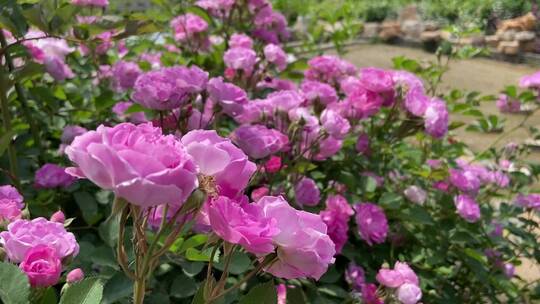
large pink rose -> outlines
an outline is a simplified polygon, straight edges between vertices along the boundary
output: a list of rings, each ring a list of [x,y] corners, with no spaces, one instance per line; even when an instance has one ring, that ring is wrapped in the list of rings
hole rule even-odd
[[[62,223],[52,222],[40,217],[32,220],[24,220],[20,219],[15,221],[8,225],[8,230],[0,233],[0,241],[10,260],[17,263],[22,261],[30,249],[41,244],[47,245],[55,249],[57,254],[60,259],[77,255],[79,251],[79,246],[73,234],[66,231]]]
[[[281,231],[276,226],[276,219],[264,215],[262,211],[262,206],[257,204],[250,204],[246,202],[237,202],[223,196],[221,196],[216,199],[211,201],[208,209],[210,225],[215,233],[226,241],[235,244],[239,244],[248,251],[255,254],[267,254],[273,252],[275,248],[271,239]]]
[[[25,256],[19,267],[28,277],[32,287],[45,287],[55,285],[59,280],[62,270],[62,266],[60,258],[59,258],[55,249],[46,245],[38,245],[30,249]]]
[[[275,218],[277,222],[277,227],[281,232],[272,238],[277,248],[277,252],[278,260],[269,266],[266,271],[278,277],[289,279],[310,277],[318,280],[326,271],[329,265],[334,262],[335,246],[331,240],[327,233],[327,227],[319,215],[303,211],[299,211],[290,206],[282,197],[264,196],[256,203],[262,207],[264,216]]]
[[[220,195],[222,195],[234,198],[240,194],[248,184],[250,179],[256,170],[256,166],[253,162],[249,161],[247,155],[233,144],[230,140],[219,136],[214,130],[195,130],[184,135],[181,141],[185,147],[187,152],[191,155],[198,166],[201,174],[209,176],[214,176],[217,184]]]
[[[163,204],[182,204],[197,187],[198,183],[197,177],[198,169],[192,158],[186,151],[181,142],[171,135],[163,135],[160,128],[155,128],[149,123],[134,125],[130,123],[123,123],[113,127],[99,126],[96,131],[90,131],[76,138],[71,145],[66,148],[66,154],[78,167],[66,169],[68,173],[83,178],[87,178],[103,189],[110,190],[119,196],[136,205],[147,207]]]

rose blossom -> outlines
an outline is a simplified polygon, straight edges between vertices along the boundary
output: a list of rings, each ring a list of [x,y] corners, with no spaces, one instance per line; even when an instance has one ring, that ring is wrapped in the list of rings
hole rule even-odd
[[[481,215],[480,212],[480,208],[473,198],[468,195],[462,194],[464,195],[459,195],[454,198],[454,202],[458,212],[461,217],[467,221],[472,223],[478,221]]]
[[[350,217],[355,213],[343,195],[330,195],[326,201],[326,209],[320,212],[320,215],[322,219],[326,224],[328,228],[328,235],[335,244],[337,253],[341,253],[341,251],[348,239],[348,232],[349,228],[348,224]]]
[[[325,109],[321,115],[321,122],[324,129],[332,136],[339,139],[343,139],[346,136],[350,129],[350,124],[348,120],[343,117],[335,111],[329,109]]]
[[[251,197],[251,198],[253,201],[257,201],[261,198],[268,195],[269,194],[269,190],[268,187],[264,186],[257,188],[252,190]]]
[[[312,58],[308,62],[309,68],[304,73],[307,80],[315,80],[331,84],[338,84],[340,80],[344,79],[347,76],[355,76],[357,72],[356,67],[352,64],[339,58],[339,57],[331,55],[323,55]]]
[[[236,48],[240,47],[250,49],[254,48],[253,47],[253,40],[247,35],[240,33],[234,33],[231,37],[229,41],[229,47],[232,48]]]
[[[421,205],[425,202],[427,198],[427,194],[425,190],[417,186],[413,185],[408,187],[404,190],[404,195],[412,202]]]
[[[31,287],[46,287],[54,285],[58,282],[62,271],[62,266],[60,258],[57,256],[57,252],[54,248],[50,247],[45,244],[40,244],[28,250],[23,260],[18,267],[28,276]]]
[[[360,266],[358,266],[353,262],[351,262],[345,272],[345,279],[349,285],[351,285],[352,289],[359,291],[361,291],[364,284],[365,285],[366,284],[365,275],[364,269]]]
[[[67,170],[66,169],[55,164],[47,163],[37,170],[35,174],[34,183],[34,187],[38,188],[50,189],[48,188],[64,187],[64,188],[69,186],[77,179],[64,171]]]
[[[204,19],[197,15],[191,13],[187,13],[187,14],[179,16],[173,19],[170,24],[173,29],[175,39],[179,41],[183,41],[187,40],[195,35],[205,32],[208,28],[208,23]]]
[[[521,109],[521,104],[519,100],[518,99],[514,99],[505,94],[500,94],[496,104],[497,107],[501,113],[516,113],[520,111]]]
[[[316,184],[314,180],[310,178],[304,177],[296,184],[294,189],[296,201],[298,205],[317,206],[320,200],[320,191]]]
[[[519,86],[523,88],[529,88],[536,89],[540,88],[540,72],[535,72],[534,74],[528,75],[522,77],[519,82]]]
[[[369,153],[369,135],[365,133],[361,133],[358,137],[357,142],[355,146],[356,150],[361,154],[365,154]]]
[[[181,142],[185,147],[187,152],[192,156],[195,163],[199,168],[200,174],[214,177],[220,194],[232,198],[234,198],[240,194],[248,184],[250,179],[256,170],[256,165],[249,160],[245,153],[234,145],[229,139],[220,137],[215,130],[193,130],[183,136]]]
[[[88,131],[86,130],[88,129],[75,125],[68,125],[63,128],[63,131],[61,137],[61,142],[65,144],[70,144],[76,136],[78,136],[83,134]]]
[[[323,104],[323,105],[327,105],[338,101],[338,97],[336,92],[334,88],[328,84],[316,81],[304,80],[301,85],[301,89],[303,94],[310,103],[316,102],[317,101]]]
[[[122,120],[126,120],[126,119],[135,124],[139,124],[148,121],[146,117],[144,112],[137,112],[126,114],[126,111],[135,103],[128,101],[120,101],[122,102],[117,102],[113,107],[111,111],[117,115],[118,119]]]
[[[220,105],[225,113],[233,117],[241,114],[244,108],[243,106],[248,103],[248,98],[246,92],[241,88],[233,84],[224,82],[221,77],[220,77],[210,79],[207,86],[209,97],[214,101]]]
[[[528,208],[539,210],[540,210],[540,194],[534,193],[533,194],[523,195],[525,194],[520,194],[516,197],[515,202],[518,205],[523,207]]]
[[[131,97],[134,101],[150,109],[163,110],[170,110],[178,107],[188,101],[191,94],[198,93],[205,89],[208,78],[208,74],[195,66],[189,68],[181,66],[177,66],[162,69],[157,71],[152,71],[144,73],[135,80],[134,91]]]
[[[353,206],[356,213],[356,222],[358,226],[358,231],[362,239],[366,241],[370,245],[383,243],[386,238],[388,230],[388,225],[385,213],[381,207],[371,203],[359,203]]]
[[[476,193],[481,185],[481,181],[478,175],[474,171],[470,170],[454,169],[449,169],[450,177],[450,182],[458,189],[463,192]]]
[[[383,285],[387,287],[393,288],[397,288],[406,283],[417,285],[420,283],[417,276],[407,263],[397,261],[394,266],[394,269],[381,268],[378,273],[376,277],[377,281]]]
[[[282,48],[277,45],[273,44],[269,44],[265,46],[263,51],[266,61],[275,65],[276,66],[278,71],[282,71],[286,69],[287,63],[287,55],[283,50]]]
[[[76,138],[72,144],[66,148],[66,154],[78,167],[66,169],[68,173],[83,178],[87,178],[103,189],[110,190],[119,196],[136,205],[147,207],[166,203],[178,205],[182,204],[198,186],[197,176],[198,170],[196,165],[181,143],[172,135],[163,135],[160,128],[155,128],[149,123],[135,125],[128,123],[122,123],[113,127],[99,126],[96,131],[90,131]]]
[[[24,207],[23,198],[19,193],[15,187],[9,185],[0,186],[0,224],[5,224],[13,221],[21,217],[21,211]]]
[[[398,288],[397,293],[397,297],[400,302],[404,304],[416,304],[422,298],[422,294],[421,290],[417,285],[409,283],[405,283]]]
[[[278,277],[286,279],[303,278],[311,277],[317,280],[327,271],[328,265],[334,263],[334,257],[335,251],[333,243],[327,234],[327,227],[318,215],[303,211],[299,211],[293,208],[281,197],[264,196],[256,204],[261,205],[264,217],[270,217],[276,219],[277,227],[280,231],[277,235],[273,237],[273,242],[277,249],[277,260],[264,270]]]
[[[236,48],[232,48],[226,51],[223,58],[226,66],[235,70],[242,70],[249,75],[253,69],[257,59],[256,53],[251,49],[240,47]]]
[[[274,237],[280,232],[276,225],[276,219],[267,216],[263,214],[261,205],[234,201],[226,197],[221,196],[216,199],[210,201],[209,214],[209,220],[213,230],[216,234],[226,241],[235,244],[239,244],[249,252],[256,254],[267,254],[273,252],[275,248],[272,242]]]
[[[377,294],[377,286],[374,284],[370,283],[368,284],[364,284],[361,289],[363,304],[384,304],[384,302]]]
[[[378,113],[382,106],[384,101],[378,94],[371,91],[369,91],[359,85],[352,93],[348,95],[345,99],[340,105],[342,109],[343,114],[347,117],[357,119],[365,119],[370,117]]]
[[[330,136],[321,140],[320,141],[317,147],[317,152],[313,157],[314,160],[321,161],[333,156],[339,152],[342,146],[343,142],[343,140]]]
[[[127,90],[133,88],[134,84],[138,77],[142,72],[137,63],[120,60],[114,64],[111,70],[112,74],[112,78],[113,88],[118,92],[122,92]]]
[[[47,245],[55,249],[57,254],[60,259],[77,255],[79,251],[79,246],[73,234],[66,231],[62,223],[52,222],[41,217],[30,220],[19,219],[9,224],[7,231],[0,232],[0,244],[2,244],[9,258],[13,262],[18,263],[22,261],[30,249],[41,244]]]
[[[443,100],[437,98],[433,98],[429,103],[427,107],[424,115],[426,132],[430,135],[436,138],[440,138],[444,136],[448,130],[448,110],[446,104]]]
[[[283,150],[288,145],[288,137],[282,133],[274,129],[269,129],[262,125],[244,125],[235,129],[231,135],[232,141],[242,149],[246,154],[255,159],[263,158]]]
[[[278,172],[281,168],[282,164],[281,157],[277,156],[273,155],[275,156],[271,156],[264,166],[266,172],[270,173],[274,173]]]
[[[84,273],[81,268],[76,268],[69,272],[66,277],[66,282],[69,284],[73,284],[82,281],[84,278]]]
[[[393,91],[394,85],[393,76],[391,72],[380,68],[368,67],[360,70],[360,82],[363,87],[370,91],[378,93],[383,93]]]

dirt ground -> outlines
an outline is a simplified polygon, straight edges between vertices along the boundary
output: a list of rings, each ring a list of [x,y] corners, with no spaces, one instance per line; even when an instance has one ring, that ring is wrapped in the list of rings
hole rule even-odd
[[[524,75],[536,72],[537,68],[524,65],[496,61],[489,59],[478,58],[476,59],[451,62],[449,72],[445,74],[441,88],[443,90],[454,88],[471,91],[478,91],[483,94],[496,95],[507,85],[517,85],[520,78]],[[418,60],[435,60],[434,55],[418,49],[387,45],[375,44],[361,44],[349,48],[347,53],[344,57],[351,62],[360,67],[372,66],[386,68],[392,68],[392,57],[403,56]],[[468,144],[474,151],[480,151],[489,147],[501,134],[490,134],[467,132],[462,128],[454,131],[457,136]],[[506,130],[510,130],[521,123],[524,118],[523,114],[509,114],[501,115],[493,102],[483,104],[481,108],[484,113],[496,114],[502,116],[505,120],[504,126]],[[517,274],[529,282],[540,278],[540,265],[533,261],[525,260],[521,266],[517,267]],[[511,133],[504,133],[503,138],[496,146],[500,146],[510,142],[522,143],[529,137],[527,131],[523,129],[519,129]],[[526,126],[540,127],[540,114],[528,119]],[[529,159],[540,163],[540,152],[534,152]],[[471,121],[466,117],[452,116],[452,120]]]

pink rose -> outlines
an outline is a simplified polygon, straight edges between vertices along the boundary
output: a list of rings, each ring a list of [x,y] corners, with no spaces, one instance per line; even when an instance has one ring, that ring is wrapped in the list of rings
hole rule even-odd
[[[24,207],[23,198],[19,193],[15,187],[9,185],[0,186],[0,224],[6,224],[11,222],[21,217],[21,211]]]
[[[242,113],[244,105],[248,103],[248,98],[246,92],[241,88],[233,84],[224,82],[223,83],[223,78],[219,77],[210,79],[207,87],[209,96],[213,101],[220,105],[225,113],[233,117]]]
[[[281,168],[282,164],[281,157],[277,156],[271,156],[269,160],[265,163],[264,167],[266,172],[270,173],[274,173],[278,172]]]
[[[354,206],[356,213],[356,222],[358,226],[358,230],[360,237],[370,245],[383,243],[385,241],[388,231],[388,225],[385,213],[381,207],[371,203],[359,203]]]
[[[193,130],[183,136],[181,142],[185,147],[187,152],[192,156],[195,163],[199,168],[199,173],[208,176],[214,176],[219,193],[230,198],[234,198],[241,194],[256,170],[256,166],[253,162],[249,161],[245,153],[234,145],[230,140],[219,136],[214,130]]]
[[[327,227],[318,215],[303,211],[299,211],[293,208],[281,197],[264,196],[256,204],[261,206],[263,211],[264,216],[276,219],[277,227],[281,232],[273,237],[273,242],[277,249],[278,260],[265,269],[266,271],[278,277],[286,279],[303,278],[311,277],[317,280],[327,271],[328,265],[334,263],[335,246],[327,234]]]
[[[125,91],[129,89],[133,88],[134,84],[138,77],[142,72],[138,64],[134,62],[124,61],[120,60],[114,64],[111,70],[112,73],[113,87],[116,91],[121,92]]]
[[[294,189],[296,201],[298,205],[302,206],[303,205],[311,206],[315,206],[319,204],[320,200],[320,191],[316,184],[314,180],[310,178],[304,177],[296,184]]]
[[[232,48],[237,48],[239,47],[251,49],[253,48],[253,40],[247,35],[239,33],[234,33],[231,37],[229,41],[229,47]]]
[[[68,173],[83,178],[87,178],[103,189],[110,190],[119,196],[136,205],[147,207],[163,204],[181,205],[198,186],[197,174],[198,169],[192,158],[187,152],[181,142],[171,135],[163,135],[160,128],[155,128],[149,123],[135,125],[128,123],[123,123],[112,127],[99,126],[96,131],[90,131],[76,138],[71,145],[66,148],[66,154],[78,167],[66,169]]]
[[[28,250],[23,260],[20,264],[19,267],[28,277],[32,287],[46,287],[54,285],[58,282],[62,271],[62,266],[60,258],[58,257],[55,249],[44,244],[40,244]]]
[[[397,297],[400,302],[404,304],[416,304],[422,298],[422,294],[421,290],[417,285],[409,283],[405,283],[398,288],[397,293]]]
[[[370,91],[378,93],[383,93],[394,90],[394,84],[392,72],[383,69],[371,67],[360,69],[360,82],[363,87]]]
[[[62,143],[66,144],[70,144],[73,140],[74,138],[87,132],[87,129],[84,128],[76,125],[68,125],[66,126],[65,126],[62,133],[61,138]]]
[[[460,216],[467,221],[472,223],[478,221],[481,215],[480,212],[480,208],[473,198],[468,195],[464,194],[463,195],[459,195],[454,198],[454,202],[457,210]]]
[[[251,194],[251,198],[253,201],[257,201],[261,198],[268,195],[269,194],[269,190],[268,187],[262,186],[264,187],[260,187],[253,190]]]
[[[406,283],[415,285],[419,285],[419,281],[417,276],[407,263],[397,261],[393,270],[384,268],[380,269],[376,277],[377,281],[383,285],[390,288],[397,288]]]
[[[421,205],[425,202],[427,198],[427,194],[426,191],[421,188],[417,186],[413,185],[408,187],[404,190],[404,194],[407,198],[409,200],[414,203]]]
[[[204,19],[197,15],[190,13],[186,13],[188,14],[178,16],[171,21],[171,27],[173,28],[174,34],[175,39],[179,41],[184,41],[196,35],[207,31],[208,27],[208,23]]]
[[[348,224],[350,217],[355,213],[344,197],[340,195],[330,195],[326,201],[326,209],[320,212],[320,216],[327,226],[328,228],[328,235],[334,243],[336,247],[336,252],[340,253],[348,238],[349,225]]]
[[[277,130],[273,129],[269,129],[262,125],[243,125],[234,130],[231,136],[232,141],[242,149],[246,154],[255,159],[265,158],[266,157],[281,151],[288,145],[288,137]]]
[[[47,163],[37,170],[35,174],[34,183],[34,187],[38,188],[38,189],[42,188],[46,189],[60,187],[68,187],[77,179],[64,171],[67,170],[66,169],[55,164]]]
[[[58,257],[61,259],[72,256],[76,256],[79,251],[79,246],[73,234],[66,231],[62,223],[53,222],[49,221],[44,218],[38,218],[31,220],[24,220],[20,219],[15,221],[8,225],[8,230],[0,233],[0,244],[2,244],[10,260],[17,263],[22,261],[30,249],[38,245],[47,245],[55,249]]]
[[[447,133],[448,129],[448,125],[449,117],[448,110],[446,104],[443,100],[437,98],[433,98],[429,103],[424,114],[425,126],[426,133],[436,138],[441,138]]]
[[[242,70],[249,75],[253,71],[257,58],[257,56],[254,50],[242,47],[238,47],[236,48],[232,48],[226,51],[223,58],[226,66],[235,70]]]
[[[338,97],[336,92],[334,88],[328,84],[316,81],[304,80],[301,85],[301,89],[303,94],[310,103],[319,102],[324,105],[327,105],[338,101]]]
[[[208,208],[210,225],[215,233],[229,243],[238,244],[245,248],[248,251],[255,254],[267,254],[273,252],[275,248],[273,244],[273,237],[277,235],[280,231],[276,225],[276,219],[270,217],[262,213],[262,206],[259,204],[250,204],[246,202],[238,202],[231,200],[226,197],[221,196],[216,199],[210,201],[210,207]]]
[[[325,109],[321,115],[321,122],[324,129],[332,136],[337,139],[343,139],[348,133],[350,129],[350,124],[348,120],[343,117],[335,111],[329,109]]]
[[[519,86],[523,88],[534,88],[532,89],[540,88],[540,72],[535,72],[534,74],[528,75],[522,77],[519,82]]]
[[[287,55],[283,50],[282,48],[277,45],[273,44],[269,44],[265,46],[263,51],[266,61],[275,65],[276,66],[278,71],[282,71],[286,69],[287,63]]]
[[[363,286],[366,284],[365,273],[364,269],[360,266],[356,265],[353,261],[348,266],[345,272],[345,279],[349,285],[351,285],[352,289],[356,290],[357,291],[361,291]]]

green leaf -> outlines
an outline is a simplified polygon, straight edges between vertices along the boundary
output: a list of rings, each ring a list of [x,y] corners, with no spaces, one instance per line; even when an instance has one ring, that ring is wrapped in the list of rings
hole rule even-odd
[[[185,253],[186,259],[190,260],[191,261],[209,261],[210,259],[211,252],[212,248],[209,248],[205,250],[201,251],[198,250],[194,248],[188,248]]]
[[[115,303],[124,298],[130,297],[133,291],[133,281],[127,277],[123,272],[117,272],[111,279],[107,281],[104,288],[103,299],[101,304],[110,304]]]
[[[0,27],[6,28],[13,34],[17,37],[21,37],[25,35],[28,29],[28,25],[24,17],[20,6],[16,0],[0,0]]]
[[[399,209],[400,206],[400,202],[403,200],[402,196],[395,193],[390,192],[386,192],[381,196],[379,200],[379,204],[386,209]]]
[[[197,284],[194,279],[183,274],[179,274],[174,280],[171,286],[170,295],[177,298],[185,298],[193,296],[197,291]]]
[[[98,204],[96,200],[90,193],[86,192],[75,192],[74,195],[75,200],[81,211],[84,219],[87,223],[91,225],[97,223],[101,219],[102,215],[98,211]]]
[[[203,244],[208,240],[208,236],[204,234],[197,234],[184,241],[180,247],[180,248],[177,253],[181,253],[187,250],[187,249],[199,246]]]
[[[69,286],[65,291],[61,299],[59,304],[100,304],[103,296],[103,292],[104,288],[103,283],[97,278],[88,278],[80,282]]]
[[[14,79],[19,82],[23,82],[25,80],[33,78],[35,76],[42,75],[44,72],[44,66],[40,64],[34,62],[30,62],[26,64],[23,67],[15,69],[13,72]]]
[[[30,285],[27,277],[16,265],[8,263],[0,263],[0,298],[4,304],[18,304],[29,303]]]
[[[303,291],[300,287],[295,287],[297,288],[289,288],[287,289],[286,298],[286,302],[288,303],[301,304],[307,304],[307,301],[305,295]]]
[[[251,260],[247,254],[242,252],[236,251],[235,253],[234,251],[229,268],[229,272],[236,275],[241,274],[248,270],[251,264]],[[225,260],[226,259],[222,258],[219,263],[215,264],[216,269],[221,270],[225,269],[224,268]]]
[[[111,247],[115,247],[118,240],[118,235],[120,223],[120,214],[111,214],[111,216],[105,221],[100,224],[98,231],[101,238]]]
[[[47,288],[40,300],[39,303],[40,304],[57,304],[58,302],[58,297],[56,291],[53,287],[48,287],[50,288]]]
[[[273,304],[277,303],[277,293],[276,288],[273,281],[268,281],[268,282],[257,285],[250,290],[239,302],[239,304],[255,304],[253,303],[262,304]]]

